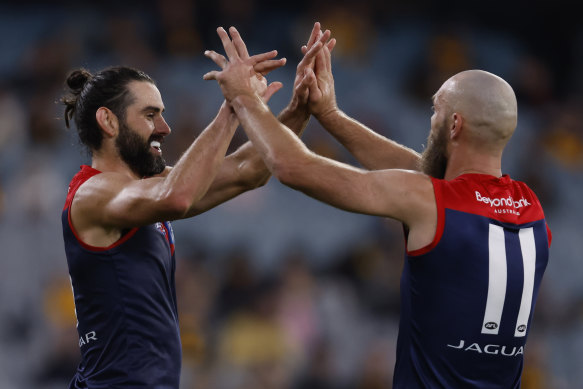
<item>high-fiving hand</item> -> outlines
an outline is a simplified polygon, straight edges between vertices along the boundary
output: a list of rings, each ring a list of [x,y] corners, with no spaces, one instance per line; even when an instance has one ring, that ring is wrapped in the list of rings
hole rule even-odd
[[[253,85],[253,78],[262,79],[262,75],[284,64],[286,59],[272,60],[277,54],[277,50],[249,57],[246,46],[237,30],[233,26],[229,30],[231,38],[223,28],[219,27],[217,32],[223,44],[227,58],[213,51],[206,51],[205,55],[213,60],[222,69],[208,72],[202,77],[206,80],[217,80],[226,99],[230,101],[240,95],[253,95],[260,92]],[[319,36],[307,51],[304,58],[313,58],[328,40],[331,32],[327,30]],[[268,98],[281,88],[282,84],[278,82],[274,82],[266,86],[263,96]]]
[[[301,51],[304,56],[297,66],[292,99],[292,106],[305,106],[306,111],[309,100],[310,87],[313,83],[312,77],[314,73],[314,69],[317,58],[321,57],[325,46],[331,53],[337,41],[333,38],[323,42],[323,46],[322,50],[313,51],[309,52],[309,50],[317,41],[321,39],[323,34],[321,30],[321,26],[318,21],[314,25],[307,43],[301,47]]]
[[[313,115],[319,120],[324,116],[338,109],[337,107],[331,63],[331,53],[336,43],[336,39],[332,39],[322,47],[311,60],[308,66],[304,68],[304,76],[300,79],[296,89],[301,102],[307,105],[309,113]],[[302,51],[306,56],[302,62],[306,59],[308,50],[307,46],[303,46]],[[315,28],[321,28],[317,22],[312,33],[313,35]],[[298,76],[295,80],[298,81]]]
[[[273,70],[286,64],[286,59],[272,60],[277,54],[277,50],[255,55],[250,57],[245,44],[237,30],[232,26],[229,31],[233,40],[231,40],[226,32],[222,27],[218,27],[217,32],[225,48],[229,60],[223,56],[211,50],[205,51],[205,56],[210,58],[224,70],[231,59],[236,57],[238,62],[250,67],[248,72],[242,81],[246,81],[247,86],[250,88],[251,93],[257,93],[262,99],[266,103],[274,93],[282,87],[281,82],[274,82],[268,85],[264,76]],[[216,79],[216,75],[219,71],[211,71],[204,75],[203,79],[207,80]],[[231,100],[225,95],[228,101]]]

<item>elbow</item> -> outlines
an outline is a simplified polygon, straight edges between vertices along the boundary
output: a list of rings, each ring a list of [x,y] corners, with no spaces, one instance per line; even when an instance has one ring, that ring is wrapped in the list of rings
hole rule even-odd
[[[263,186],[268,182],[272,174],[281,181],[280,177],[286,175],[286,171],[288,167],[288,158],[284,156],[276,154],[272,152],[268,152],[262,159],[259,155],[252,160],[244,160],[238,164],[238,169],[239,185],[245,189],[243,190],[251,190]]]
[[[186,196],[177,194],[172,194],[163,198],[163,212],[166,217],[170,220],[175,220],[184,218],[190,209],[192,205],[192,199]]]
[[[317,156],[306,149],[307,150],[297,153],[289,153],[285,156],[281,156],[276,159],[274,159],[270,169],[275,177],[283,184],[296,190],[304,191],[312,185],[314,180],[314,169],[317,165]]]
[[[238,163],[237,168],[238,173],[237,176],[237,183],[242,189],[244,191],[255,189],[263,186],[267,183],[271,175],[270,171],[269,171],[261,158],[257,157],[256,159],[250,161],[248,160],[244,160]]]
[[[270,165],[270,169],[273,175],[283,184],[287,186],[295,186],[296,182],[295,181],[298,176],[295,172],[297,172],[297,164],[293,162],[290,158],[281,157],[277,157],[272,159]]]

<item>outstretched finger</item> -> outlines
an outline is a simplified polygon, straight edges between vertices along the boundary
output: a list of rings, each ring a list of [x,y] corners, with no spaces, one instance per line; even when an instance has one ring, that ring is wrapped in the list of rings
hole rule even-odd
[[[239,56],[235,47],[224,28],[220,27],[216,29],[219,36],[221,40],[226,53],[229,60],[231,60],[239,57]]]
[[[321,31],[317,41],[315,42],[304,51],[304,47],[302,47],[302,51],[304,54],[304,56],[298,65],[298,69],[301,69],[305,67],[310,66],[313,62],[314,58],[330,36],[330,31],[326,29],[326,32],[322,34]]]
[[[326,30],[314,44],[308,49],[303,58],[302,61],[306,60],[307,61],[311,60],[318,52],[326,42],[329,38],[331,34],[330,30]]]
[[[274,82],[270,84],[269,84],[261,97],[266,104],[272,96],[279,90],[284,86],[281,82]]]
[[[318,41],[318,47],[313,50],[306,50],[306,52],[304,52],[304,56],[300,62],[298,63],[297,68],[300,69],[310,66],[313,62],[314,57],[317,55],[318,51],[321,47],[321,45]],[[313,45],[312,48],[313,48],[317,45]]]
[[[249,58],[251,64],[254,65],[267,60],[270,60],[276,56],[277,56],[277,50],[272,50],[272,51],[264,53],[254,55]]]
[[[228,62],[226,58],[223,55],[219,54],[212,50],[206,50],[204,53],[205,56],[211,59],[218,65],[223,69],[227,64]]]
[[[336,45],[337,42],[335,38],[331,38],[326,44],[326,45],[330,51],[332,51]],[[301,48],[301,52],[304,56],[306,54],[308,50],[308,46],[304,45]]]
[[[336,45],[336,41],[337,42],[335,38],[331,38],[326,45],[327,46],[329,51],[332,52],[332,51]]]
[[[214,70],[216,71],[210,71],[203,75],[203,79],[206,80],[216,80],[218,75],[221,72]]]
[[[307,47],[311,47],[315,42],[319,36],[321,31],[321,26],[319,22],[315,22],[309,38],[307,43]]]
[[[322,42],[318,41],[313,45],[311,46],[304,56],[304,58],[300,61],[300,65],[303,62],[307,63],[311,61],[317,54],[322,47]]]
[[[317,54],[315,58],[314,69],[315,73],[317,74],[321,74],[326,71],[328,70],[328,69],[326,65],[326,58],[325,50],[327,50],[327,46],[324,46]]]
[[[331,72],[332,70],[331,59],[331,50],[327,47],[329,46],[325,46],[322,51],[323,53],[323,60],[325,67],[328,72]]]
[[[274,60],[268,60],[260,62],[254,65],[254,71],[263,75],[265,75],[274,70],[285,65],[286,63],[286,58],[280,58],[282,59]]]
[[[247,48],[239,33],[235,27],[230,27],[229,30],[230,36],[232,37],[232,41],[240,57],[240,58],[245,59],[249,58],[249,56]]]
[[[318,40],[318,41],[322,43],[322,45],[325,45],[328,40],[330,39],[331,35],[331,31],[329,30],[325,30],[324,33],[322,33]]]

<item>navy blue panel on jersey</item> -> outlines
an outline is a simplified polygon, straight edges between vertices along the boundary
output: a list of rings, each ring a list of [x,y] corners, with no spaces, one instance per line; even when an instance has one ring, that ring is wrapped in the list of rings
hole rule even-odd
[[[94,248],[83,243],[76,236],[69,220],[69,207],[65,206],[62,217],[65,246],[75,301],[81,358],[77,372],[71,383],[71,388],[141,388],[178,389],[181,364],[181,346],[178,322],[175,287],[175,264],[173,238],[170,223],[159,223],[130,230],[115,244],[105,249]]]
[[[546,222],[542,219],[520,224],[507,223],[475,213],[456,210],[445,207],[443,215],[443,230],[439,240],[430,249],[414,256],[407,254],[401,280],[402,308],[393,387],[397,389],[434,388],[519,388],[526,342],[542,277],[548,262],[549,244]]]

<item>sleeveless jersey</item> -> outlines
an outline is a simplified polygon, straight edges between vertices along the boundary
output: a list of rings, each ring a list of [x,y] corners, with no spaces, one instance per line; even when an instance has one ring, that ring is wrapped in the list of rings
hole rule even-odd
[[[182,356],[176,304],[174,241],[171,225],[167,221],[125,231],[120,239],[108,247],[94,247],[86,244],[79,239],[71,221],[71,205],[77,189],[87,180],[100,172],[84,164],[71,182],[62,215],[64,242],[75,302],[81,361],[69,388],[141,388],[178,389]]]
[[[534,193],[524,183],[512,180],[506,174],[500,178],[478,174],[467,174],[450,181],[432,179],[438,214],[437,230],[433,242],[423,249],[407,252],[401,280],[401,315],[393,385],[395,389],[434,388],[520,388],[524,349],[542,276],[547,265],[551,238],[540,203]]]

